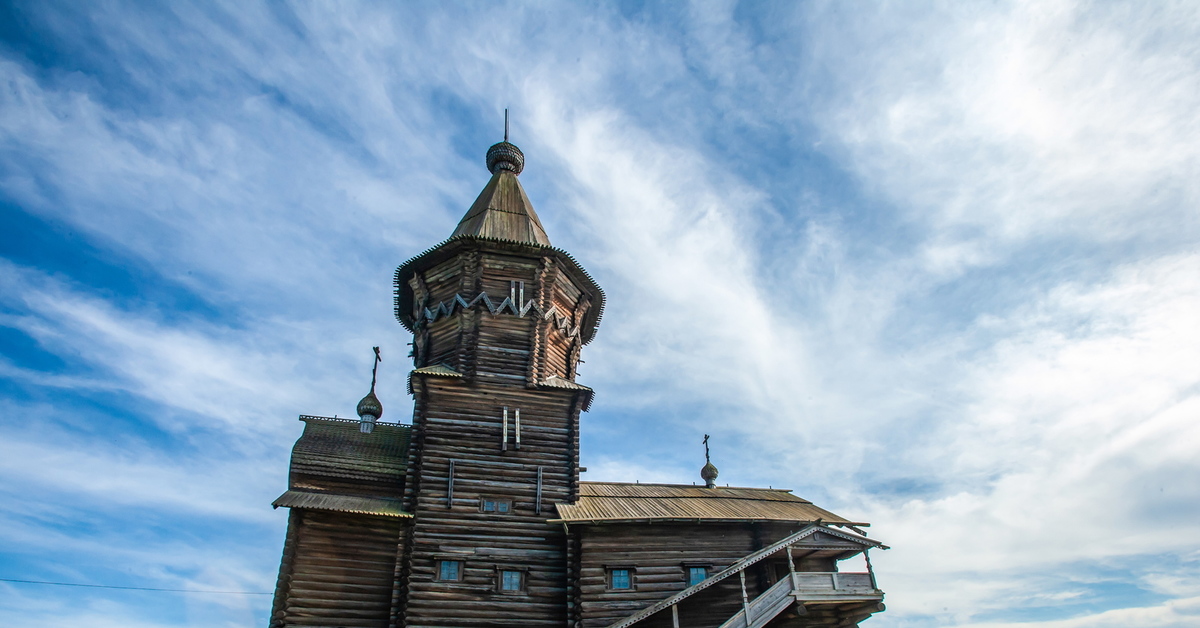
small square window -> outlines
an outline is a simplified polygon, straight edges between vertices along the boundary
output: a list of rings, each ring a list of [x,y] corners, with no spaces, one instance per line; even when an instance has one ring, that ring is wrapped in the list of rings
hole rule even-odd
[[[523,590],[524,572],[516,570],[502,570],[500,573],[500,590],[507,592],[518,592]]]
[[[614,568],[609,570],[609,588],[613,590],[628,590],[633,588],[632,575],[632,570],[627,568]]]
[[[692,566],[687,568],[688,582],[689,587],[700,583],[708,577],[708,571],[706,567],[700,566]]]
[[[462,574],[462,561],[452,560],[440,560],[437,565],[438,569],[438,580],[443,581],[457,581],[461,580]]]
[[[481,512],[490,513],[509,513],[512,507],[511,500],[506,499],[482,498],[480,508]]]

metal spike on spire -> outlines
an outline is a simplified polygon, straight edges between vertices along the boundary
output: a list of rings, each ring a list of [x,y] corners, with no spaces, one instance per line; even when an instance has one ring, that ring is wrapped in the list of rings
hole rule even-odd
[[[505,108],[504,113],[504,142],[509,142],[509,117],[508,110],[509,109]]]

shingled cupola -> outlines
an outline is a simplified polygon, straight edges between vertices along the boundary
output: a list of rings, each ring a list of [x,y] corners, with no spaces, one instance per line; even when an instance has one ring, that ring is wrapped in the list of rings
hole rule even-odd
[[[447,241],[402,264],[396,272],[396,316],[403,326],[414,333],[413,356],[415,367],[446,367],[469,379],[480,377],[535,387],[559,380],[574,382],[580,348],[595,335],[604,304],[603,291],[569,254],[553,246],[519,179],[525,159],[521,149],[507,141],[507,137],[487,150],[486,161],[491,177]],[[486,336],[493,342],[479,343],[480,336]]]

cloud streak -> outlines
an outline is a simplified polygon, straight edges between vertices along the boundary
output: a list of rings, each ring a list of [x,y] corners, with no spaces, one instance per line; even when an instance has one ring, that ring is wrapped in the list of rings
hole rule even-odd
[[[498,137],[500,108],[515,111],[514,138],[531,160],[522,178],[555,244],[576,253],[610,296],[603,329],[584,355],[583,379],[600,393],[585,423],[584,458],[596,478],[691,481],[700,462],[699,434],[713,432],[722,481],[792,487],[840,513],[869,518],[893,549],[876,560],[890,605],[879,625],[1184,625],[1195,611],[1197,439],[1196,311],[1200,311],[1197,241],[1200,17],[1193,8],[1012,2],[996,5],[898,5],[853,12],[836,3],[753,8],[735,3],[667,7],[504,5],[472,8],[296,5],[16,8],[28,28],[0,53],[0,200],[63,252],[35,256],[13,239],[0,266],[6,453],[0,474],[11,489],[13,531],[0,549],[6,567],[36,575],[62,556],[19,549],[47,526],[93,564],[146,541],[179,564],[136,551],[122,557],[147,577],[270,588],[277,550],[242,559],[244,544],[278,548],[282,518],[265,507],[281,484],[297,413],[347,414],[364,391],[367,347],[384,345],[383,398],[390,420],[406,419],[404,337],[390,316],[390,273],[397,263],[445,237],[485,180],[481,152]],[[74,605],[41,591],[7,608],[30,626],[49,616],[32,608],[52,600],[59,617],[121,617],[147,623],[135,600]],[[195,602],[194,610],[159,623],[260,623],[267,609]],[[215,558],[207,571],[157,524],[175,526]],[[100,533],[72,517],[125,531]],[[111,577],[92,565],[80,577]]]

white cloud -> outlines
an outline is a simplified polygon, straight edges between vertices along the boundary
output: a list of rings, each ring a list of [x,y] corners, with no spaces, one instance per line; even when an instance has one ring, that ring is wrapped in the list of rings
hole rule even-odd
[[[1051,621],[1035,621],[1015,623],[969,623],[963,625],[978,628],[1092,628],[1137,626],[1148,628],[1187,628],[1195,626],[1200,617],[1200,597],[1187,597],[1172,600],[1156,606],[1123,608],[1068,619]]]
[[[388,283],[395,263],[444,237],[485,178],[479,159],[455,154],[464,119],[511,104],[530,166],[523,178],[555,242],[575,252],[610,294],[605,323],[582,371],[601,396],[591,423],[631,432],[620,451],[587,451],[592,478],[690,481],[696,467],[678,445],[638,441],[638,422],[660,406],[675,435],[710,430],[739,445],[721,450],[722,474],[824,490],[857,517],[869,513],[892,550],[877,560],[892,609],[878,620],[969,624],[980,611],[1069,604],[1087,596],[1095,564],[1196,549],[1196,356],[1200,287],[1195,250],[1200,101],[1195,10],[1184,4],[1154,11],[1062,4],[893,6],[869,14],[828,4],[748,25],[743,7],[696,5],[680,27],[574,7],[490,7],[458,15],[307,5],[297,8],[301,38],[261,7],[238,7],[217,18],[203,9],[178,7],[186,37],[165,36],[141,15],[98,13],[99,33],[121,54],[144,55],[179,67],[155,116],[111,104],[86,89],[47,83],[12,61],[1,64],[5,194],[206,299],[228,318],[170,317],[165,305],[130,302],[9,264],[0,270],[20,311],[2,320],[86,368],[45,382],[71,392],[118,390],[229,434],[268,439],[277,454],[291,414],[351,409],[366,370],[349,357],[387,337],[398,359],[407,339],[390,319]],[[150,454],[78,456],[26,438],[10,448],[61,467],[7,468],[12,477],[131,504],[171,501],[137,480],[148,473],[178,487],[187,468]],[[736,160],[713,137],[729,127],[788,137],[857,188],[845,198],[824,197],[793,181],[767,181]],[[1135,583],[1176,600],[1088,616],[1096,621],[1180,626],[1191,611],[1187,578],[1165,572]],[[247,500],[222,509],[219,495],[248,466],[229,460],[191,507],[253,520]],[[164,79],[154,67],[129,67],[132,82],[145,86]],[[389,360],[391,391],[402,391],[403,359]],[[6,374],[29,383],[37,371],[5,363]],[[404,419],[406,401],[385,401]]]
[[[891,16],[881,13],[862,26],[828,30],[815,48],[820,56],[856,71],[821,111],[832,139],[842,146],[865,182],[899,203],[915,219],[935,228],[926,255],[931,272],[993,260],[1016,242],[1030,238],[1063,235],[1108,241],[1142,237],[1175,243],[1195,232],[1200,136],[1200,88],[1193,79],[1200,67],[1200,15],[1184,4],[1151,11],[1131,6],[1096,7],[1069,1],[1017,3],[989,6],[965,5],[918,12],[901,30],[883,25]],[[868,49],[847,50],[876,35],[881,40]]]

